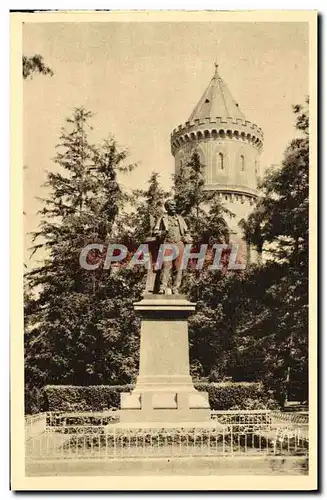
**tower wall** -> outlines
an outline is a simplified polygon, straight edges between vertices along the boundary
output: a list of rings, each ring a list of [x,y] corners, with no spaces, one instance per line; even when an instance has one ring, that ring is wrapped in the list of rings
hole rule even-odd
[[[184,144],[175,152],[175,169],[178,173],[181,163],[191,154],[192,150],[196,149],[200,156],[201,161],[205,166],[205,180],[207,189],[218,189],[228,187],[234,191],[247,192],[256,196],[257,181],[260,169],[259,162],[259,150],[246,142],[227,139],[208,139],[191,143]]]
[[[195,132],[193,137],[184,129],[183,139],[176,142],[176,131],[172,138],[172,150],[175,160],[175,172],[178,173],[180,167],[195,150],[199,153],[201,162],[205,167],[204,171],[205,179],[205,189],[218,191],[222,204],[235,215],[225,218],[231,230],[231,240],[239,242],[242,240],[242,231],[238,224],[241,219],[246,219],[251,212],[257,195],[257,182],[260,175],[260,163],[259,159],[262,143],[258,143],[256,136],[249,136],[233,131],[229,134],[225,132],[216,134],[211,132],[207,138],[203,133],[200,135]],[[190,141],[184,139],[188,136],[190,137]]]

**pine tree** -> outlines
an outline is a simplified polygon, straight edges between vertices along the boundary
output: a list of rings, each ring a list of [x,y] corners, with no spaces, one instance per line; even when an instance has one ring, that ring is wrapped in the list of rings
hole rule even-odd
[[[133,313],[132,302],[139,297],[140,289],[138,272],[124,269],[118,275],[103,267],[105,244],[117,240],[115,222],[128,197],[121,187],[117,179],[118,174],[134,167],[126,161],[128,153],[119,149],[114,139],[105,140],[99,147],[91,144],[88,139],[90,112],[78,107],[67,121],[67,127],[62,130],[57,154],[54,160],[59,167],[59,172],[48,171],[47,184],[50,193],[43,201],[40,229],[34,236],[36,241],[33,252],[43,248],[46,253],[43,263],[27,275],[27,282],[31,293],[26,306],[25,365],[25,376],[27,391],[33,386],[40,387],[47,383],[67,384],[116,383],[130,381],[136,372],[138,344],[138,322]],[[100,243],[104,245],[103,253],[97,251],[88,256],[94,262],[99,261],[99,268],[93,271],[82,268],[79,261],[81,250],[91,243]]]

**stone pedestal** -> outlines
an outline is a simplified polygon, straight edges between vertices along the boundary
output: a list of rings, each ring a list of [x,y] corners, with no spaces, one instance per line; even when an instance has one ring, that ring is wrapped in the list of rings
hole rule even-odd
[[[136,386],[132,393],[121,393],[121,401],[120,420],[121,424],[141,422],[145,424],[149,423],[210,422],[210,410],[207,393],[198,391],[194,388],[190,374],[189,365],[188,329],[187,320],[189,316],[195,309],[195,304],[187,301],[185,297],[180,295],[147,295],[139,302],[134,304],[135,310],[141,319],[141,335],[139,375],[137,379]]]

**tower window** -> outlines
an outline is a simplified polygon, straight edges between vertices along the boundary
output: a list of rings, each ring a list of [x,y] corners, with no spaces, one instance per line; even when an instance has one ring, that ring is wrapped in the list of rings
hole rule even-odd
[[[223,153],[220,152],[218,156],[219,164],[219,166],[220,170],[224,170],[224,157]]]
[[[258,169],[257,160],[255,160],[255,172],[256,176],[258,173]]]
[[[241,171],[244,171],[245,169],[245,159],[243,153],[240,157]]]

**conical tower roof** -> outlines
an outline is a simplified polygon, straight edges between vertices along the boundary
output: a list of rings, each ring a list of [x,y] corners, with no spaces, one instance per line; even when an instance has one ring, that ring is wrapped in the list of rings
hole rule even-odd
[[[202,119],[209,118],[214,119],[217,117],[225,118],[229,117],[235,119],[239,118],[245,121],[245,117],[237,103],[232,96],[225,82],[223,81],[218,72],[218,65],[215,63],[215,73],[204,93],[190,116],[188,121],[191,122],[197,119],[204,120]]]

